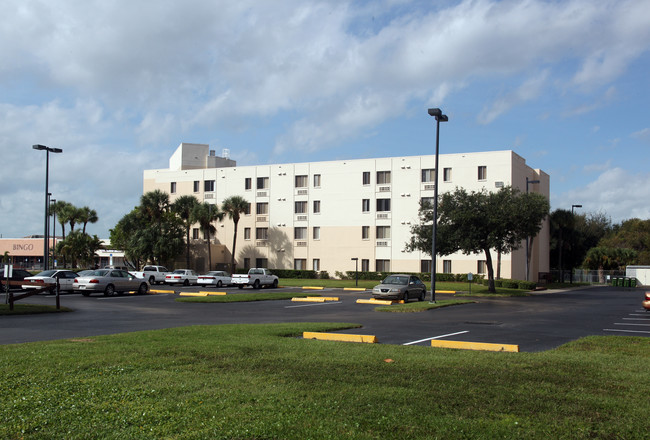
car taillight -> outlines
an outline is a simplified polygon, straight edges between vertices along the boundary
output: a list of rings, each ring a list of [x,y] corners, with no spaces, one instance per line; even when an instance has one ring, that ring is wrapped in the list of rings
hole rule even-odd
[[[95,279],[93,279],[88,282],[94,284],[100,283],[99,282],[99,280]]]
[[[645,292],[645,300],[650,301],[650,292]]]
[[[75,278],[73,282],[74,283],[78,283],[78,280]]]

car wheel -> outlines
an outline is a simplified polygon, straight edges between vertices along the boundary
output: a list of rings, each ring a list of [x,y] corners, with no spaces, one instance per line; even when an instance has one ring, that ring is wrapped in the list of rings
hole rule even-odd
[[[260,287],[260,282],[259,280],[255,280],[253,286],[254,289],[259,289]]]
[[[222,282],[220,279],[217,283],[217,287],[220,288],[222,287]]]
[[[277,279],[273,281],[272,288],[277,288],[278,286],[278,281]]]
[[[104,296],[113,296],[115,292],[114,286],[110,284],[108,285],[107,285],[104,292]]]
[[[406,304],[409,300],[409,296],[408,292],[404,292],[403,297],[404,304],[405,302]]]
[[[185,279],[183,283],[183,286],[188,286],[189,284],[189,280],[187,279]]]
[[[90,292],[82,292],[82,295],[86,297],[90,296]]]
[[[141,283],[140,285],[137,293],[140,295],[146,295],[148,291],[148,287],[146,283]]]
[[[418,298],[418,301],[424,301],[426,293],[424,290],[423,290]]]
[[[238,285],[239,290],[240,289],[243,289],[244,286],[242,285]]]
[[[150,284],[153,285],[156,283],[155,277],[154,276],[150,276],[149,281]]]

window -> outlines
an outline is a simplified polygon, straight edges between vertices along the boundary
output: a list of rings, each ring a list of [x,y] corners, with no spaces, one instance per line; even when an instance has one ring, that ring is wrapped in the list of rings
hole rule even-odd
[[[267,240],[268,238],[268,228],[256,228],[256,239],[259,240]]]
[[[194,193],[198,193],[200,189],[200,181],[193,181],[193,191]]]
[[[307,227],[294,227],[294,240],[306,240],[307,238]]]
[[[199,228],[193,228],[192,231],[192,238],[195,239],[199,239]]]
[[[427,206],[431,209],[433,208],[433,206],[435,198],[433,197],[422,197],[420,203],[422,207]]]
[[[444,168],[443,173],[443,179],[446,183],[447,182],[451,181],[452,177],[452,169],[450,168]]]
[[[213,180],[208,180],[204,181],[204,191],[207,192],[213,192],[215,187],[215,181]]]
[[[365,171],[364,173],[363,171],[363,185],[370,185],[370,173],[369,171]]]
[[[294,210],[295,214],[306,214],[307,212],[307,202],[305,201],[299,201],[294,203],[295,207]]]
[[[268,188],[269,178],[267,177],[258,177],[257,180],[257,189],[266,189]]]
[[[390,260],[378,260],[380,259],[376,260],[376,271],[379,272],[390,272]]]
[[[295,176],[295,187],[298,188],[303,188],[308,186],[308,176],[306,175],[299,175]]]
[[[313,227],[313,240],[320,240],[320,227]]]
[[[477,263],[477,273],[480,274],[486,274],[487,270],[487,264],[485,260],[479,260]]]
[[[266,258],[256,258],[256,267],[261,268],[268,268],[268,259]]]
[[[250,215],[251,213],[251,203],[247,203],[245,208],[244,213],[246,215]]]
[[[315,174],[313,177],[313,185],[316,189],[317,188],[321,187],[321,175],[319,174]]]
[[[171,182],[170,187],[170,193],[172,194],[176,193],[177,185],[177,183],[175,182]]]
[[[378,185],[385,184],[390,184],[391,182],[391,172],[389,171],[378,171],[377,174],[377,183]]]
[[[294,270],[306,270],[306,259],[294,259]]]
[[[452,273],[452,264],[451,260],[443,260],[443,273]]]
[[[317,200],[313,201],[313,213],[315,213],[316,214],[321,212],[321,202],[320,200]]]
[[[367,259],[362,259],[361,266],[361,271],[364,272],[368,272],[370,271],[369,260]]]
[[[378,212],[389,211],[391,210],[390,205],[391,199],[378,199],[376,200],[377,204],[377,209],[376,209]]]
[[[362,212],[369,212],[370,210],[370,199],[362,199]]]
[[[314,271],[320,271],[320,259],[313,259],[313,261],[312,266]]]
[[[268,213],[268,203],[266,202],[258,202],[256,205],[256,214],[261,215],[269,214]]]
[[[478,166],[478,180],[487,180],[487,166]]]
[[[249,176],[249,178],[245,178],[245,190],[251,190],[252,188],[252,180]]]
[[[434,182],[435,180],[435,169],[422,169],[422,176],[421,180],[423,183],[430,182]]]
[[[362,239],[365,240],[369,240],[369,235],[370,227],[368,226],[362,226]]]
[[[246,227],[245,229],[244,227],[244,239],[246,240],[250,240],[251,238],[251,229],[250,227]]]
[[[432,271],[432,261],[430,260],[421,260],[421,265],[420,272],[423,273],[431,273]]]
[[[379,239],[390,239],[390,226],[377,226],[376,229],[376,238]]]

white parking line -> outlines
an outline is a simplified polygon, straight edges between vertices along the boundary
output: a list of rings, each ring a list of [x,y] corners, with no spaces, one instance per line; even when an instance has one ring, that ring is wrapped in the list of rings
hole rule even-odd
[[[603,331],[616,332],[636,333],[650,334],[650,331],[643,331],[631,330],[613,329],[603,329]]]
[[[309,304],[297,305],[289,306],[285,306],[285,308],[295,308],[300,307],[319,306],[335,304],[341,304],[342,302],[343,301],[338,301],[334,302],[330,301],[328,302],[319,303]]]
[[[418,343],[432,340],[460,334],[468,333],[470,331],[461,331],[459,332],[437,336],[429,338],[427,338],[415,341],[402,344],[403,345],[411,345],[416,344]]]
[[[650,327],[650,324],[645,324],[627,323],[614,323],[614,325],[618,325],[635,326],[643,326]]]
[[[131,298],[129,297],[133,295],[128,295],[130,296],[123,296],[101,297],[95,298],[98,300],[107,300],[118,299],[122,299]]]
[[[623,320],[627,320],[644,321],[650,321],[650,317],[648,318],[623,318]]]

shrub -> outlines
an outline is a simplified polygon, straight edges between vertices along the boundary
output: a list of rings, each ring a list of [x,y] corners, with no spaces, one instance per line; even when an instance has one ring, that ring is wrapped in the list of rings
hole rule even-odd
[[[519,281],[518,284],[518,288],[524,290],[533,290],[536,288],[536,284],[535,282],[527,281]]]

